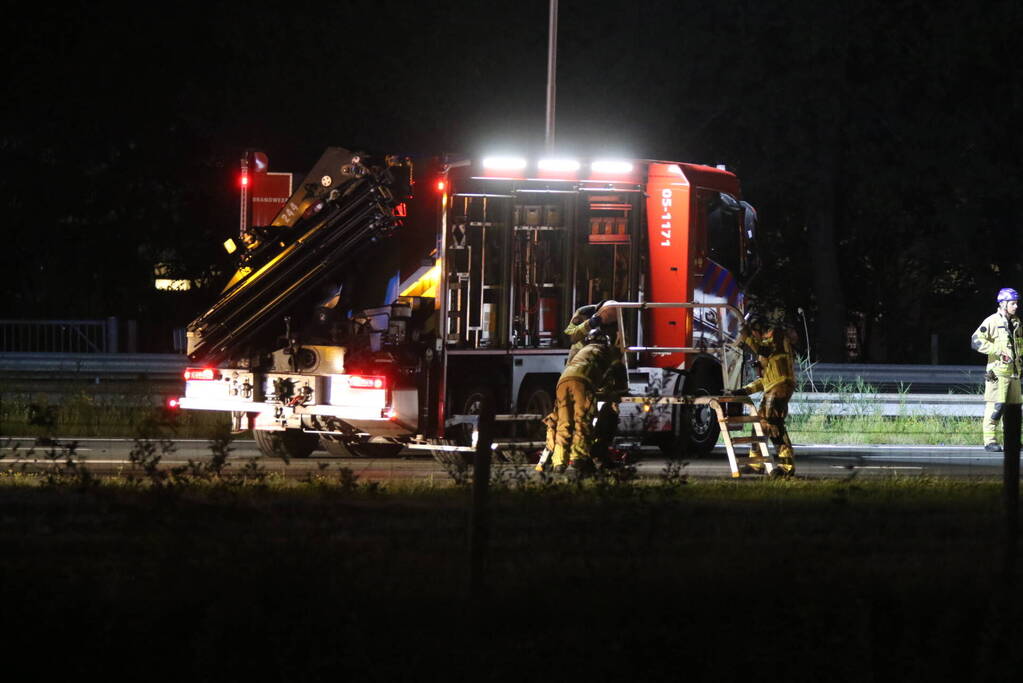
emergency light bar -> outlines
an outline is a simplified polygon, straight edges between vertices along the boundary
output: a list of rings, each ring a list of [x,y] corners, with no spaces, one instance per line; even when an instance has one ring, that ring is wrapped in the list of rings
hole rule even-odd
[[[538,168],[543,171],[562,172],[571,172],[578,171],[581,165],[579,161],[568,159],[541,159],[538,163]]]
[[[591,170],[598,173],[625,174],[632,172],[633,168],[633,164],[627,161],[613,160],[597,160],[590,164]]]
[[[487,157],[482,160],[483,169],[494,170],[520,170],[525,168],[527,164],[527,160],[521,157],[501,156],[495,156],[491,157]]]

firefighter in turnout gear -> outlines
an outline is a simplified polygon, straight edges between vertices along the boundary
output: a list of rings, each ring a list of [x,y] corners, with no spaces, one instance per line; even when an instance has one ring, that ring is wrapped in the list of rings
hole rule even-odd
[[[744,327],[736,344],[749,350],[757,356],[760,376],[754,381],[735,391],[735,395],[747,395],[763,391],[763,395],[757,413],[767,425],[767,434],[777,449],[776,459],[778,467],[773,471],[783,476],[791,476],[795,473],[794,451],[784,422],[788,414],[788,403],[796,387],[794,346],[799,339],[794,330],[768,324],[764,318],[754,315]],[[752,448],[750,456],[750,463],[744,468],[747,473],[764,473],[765,467],[759,448]]]
[[[982,429],[985,450],[997,452],[1003,451],[997,440],[997,432],[1005,404],[1021,404],[1021,390],[1020,379],[1023,366],[1023,333],[1017,313],[1019,294],[1015,289],[1002,288],[996,298],[998,310],[984,320],[973,334],[971,339],[973,349],[988,356],[985,377],[985,398],[986,406]]]
[[[595,328],[602,324],[602,319],[597,315],[604,302],[596,304],[585,305],[577,309],[563,333],[568,337],[571,344],[566,363],[566,367],[584,346],[587,335]],[[556,405],[554,410],[543,418],[542,422],[546,427],[545,447],[535,468],[539,472],[543,471],[551,464],[551,458],[556,446],[556,436],[558,417]]]
[[[586,337],[596,322],[593,318],[599,311],[604,302],[583,306],[577,309],[564,331],[571,344],[566,364],[570,362],[578,351],[584,346]]]
[[[597,415],[597,399],[614,403],[628,391],[627,376],[621,350],[612,344],[609,335],[600,325],[600,318],[592,322],[593,327],[584,340],[585,344],[572,358],[560,376],[556,392],[556,424],[552,458],[553,467],[560,469],[568,458],[569,465],[582,471],[594,468],[591,451],[594,438],[594,421]]]

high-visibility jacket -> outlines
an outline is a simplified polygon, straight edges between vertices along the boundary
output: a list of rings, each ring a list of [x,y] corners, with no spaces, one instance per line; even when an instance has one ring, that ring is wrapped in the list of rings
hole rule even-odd
[[[576,310],[570,322],[563,332],[569,339],[571,343],[567,362],[570,362],[578,351],[582,349],[584,345],[584,340],[590,329],[589,322],[590,318],[597,312],[597,305],[586,305]]]
[[[765,392],[773,390],[794,390],[796,384],[795,365],[795,354],[790,333],[786,330],[772,328],[760,334],[743,329],[737,342],[757,355],[761,370],[761,376],[743,388],[750,393]]]
[[[998,377],[1009,377],[1020,378],[1023,367],[1023,327],[1019,317],[998,311],[985,319],[973,334],[971,339],[973,349],[988,356],[986,370]]]
[[[567,364],[559,379],[559,383],[569,379],[582,380],[599,397],[613,401],[628,392],[627,372],[623,362],[621,350],[617,346],[600,344],[588,344],[583,347]]]

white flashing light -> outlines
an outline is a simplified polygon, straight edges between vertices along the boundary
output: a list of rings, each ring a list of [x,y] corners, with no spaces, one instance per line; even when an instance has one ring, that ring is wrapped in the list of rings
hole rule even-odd
[[[581,165],[579,161],[568,159],[541,159],[538,163],[538,168],[543,171],[560,172],[573,172],[578,171]]]
[[[482,164],[485,169],[492,170],[520,170],[525,168],[527,164],[526,159],[521,157],[507,156],[491,156],[483,159]]]
[[[619,160],[599,160],[591,163],[591,170],[598,173],[623,174],[630,173],[633,169],[633,163]]]
[[[187,291],[191,289],[191,281],[183,279],[178,280],[163,278],[155,278],[155,289],[162,291]]]

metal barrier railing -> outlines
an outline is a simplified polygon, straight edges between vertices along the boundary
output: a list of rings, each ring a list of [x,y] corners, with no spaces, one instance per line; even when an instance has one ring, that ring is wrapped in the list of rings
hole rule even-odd
[[[113,353],[118,351],[118,318],[111,317],[104,320],[0,320],[0,352],[96,353]]]
[[[729,304],[719,303],[671,302],[610,302],[604,304],[603,308],[619,310],[618,325],[620,337],[624,343],[626,339],[623,316],[620,314],[621,310],[642,310],[666,308],[701,309],[714,309],[718,311],[718,320],[724,320],[724,313],[729,312],[735,315],[738,320],[742,321],[743,315],[736,307]],[[690,347],[672,347],[624,346],[624,352],[629,353],[641,353],[645,352],[660,353],[707,353],[715,355],[721,363],[723,374],[727,378],[730,374],[728,344],[724,336],[723,325],[718,325],[716,330],[718,345],[714,346],[705,345]]]

